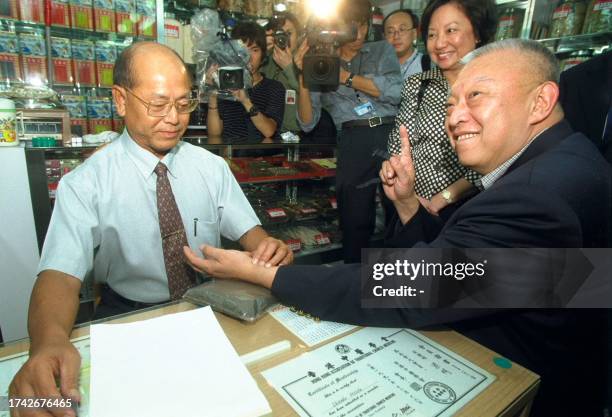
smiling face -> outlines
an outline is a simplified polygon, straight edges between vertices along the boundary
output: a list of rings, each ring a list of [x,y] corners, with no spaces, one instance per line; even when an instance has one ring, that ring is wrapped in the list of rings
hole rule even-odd
[[[475,59],[462,70],[452,88],[452,93],[449,99],[446,124],[451,144],[457,153],[461,164],[482,174],[489,173],[509,159],[527,144],[534,135],[537,129],[536,125],[541,121],[538,104],[542,86],[537,83],[533,77],[528,75],[529,60],[522,56],[508,51],[496,51]],[[503,65],[498,62],[508,63]]]
[[[392,15],[386,20],[384,28],[385,38],[394,48],[399,59],[408,58],[412,53],[414,49],[413,44],[417,35],[417,30],[413,25],[412,18],[407,13],[399,12]]]
[[[145,149],[156,155],[160,159],[178,143],[188,126],[189,114],[178,114],[174,105],[166,116],[162,117],[149,116],[145,105],[133,95],[128,93],[123,87],[113,86],[113,94],[118,112],[124,119],[126,127],[132,139]],[[190,94],[190,81],[185,67],[173,53],[157,45],[142,47],[135,52],[132,63],[132,68],[136,69],[136,82],[131,91],[146,102],[163,100],[172,101],[188,98]]]
[[[431,18],[428,28],[426,48],[431,59],[442,71],[458,71],[461,67],[460,61],[466,54],[475,49],[477,41],[474,30],[468,18],[461,7],[456,4],[451,2],[444,5],[435,10]]]

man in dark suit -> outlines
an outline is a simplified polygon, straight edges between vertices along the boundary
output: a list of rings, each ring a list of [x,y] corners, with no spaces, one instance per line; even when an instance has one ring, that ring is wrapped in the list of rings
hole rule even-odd
[[[387,241],[395,246],[486,248],[541,247],[607,247],[610,238],[611,178],[605,161],[590,141],[570,128],[558,103],[558,66],[555,58],[546,48],[533,41],[512,39],[484,46],[473,53],[453,86],[448,104],[447,125],[449,136],[462,164],[482,174],[483,191],[466,202],[443,224],[420,206],[414,190],[414,171],[406,130],[402,131],[403,153],[385,162],[380,174],[385,192],[397,209],[398,216]],[[246,253],[204,248],[205,261],[186,251],[192,266],[219,277],[237,277],[268,287],[280,300],[324,319],[366,325],[416,328],[429,325],[446,324],[486,346],[541,375],[542,384],[530,415],[539,417],[601,416],[603,399],[604,328],[599,311],[545,310],[511,310],[499,311],[432,309],[361,309],[361,285],[358,266],[299,266],[264,268],[253,265]]]
[[[598,147],[608,162],[612,163],[612,148],[611,144],[612,118],[612,50],[584,62],[561,73],[560,82],[560,102],[564,110],[566,119],[575,130],[583,133]]]

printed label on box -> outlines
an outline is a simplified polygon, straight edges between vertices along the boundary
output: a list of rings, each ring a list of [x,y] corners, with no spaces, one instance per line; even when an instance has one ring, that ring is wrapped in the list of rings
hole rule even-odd
[[[95,61],[85,61],[77,60],[73,59],[75,84],[76,83],[82,86],[95,86],[96,81],[95,66]]]
[[[72,59],[53,58],[53,67],[54,83],[61,84],[70,85],[74,83],[74,79],[72,69]]]
[[[19,40],[20,51],[22,55],[33,56],[45,56],[46,54],[45,40],[43,36],[37,35],[25,34],[21,34],[18,36]]]
[[[145,15],[141,15],[137,28],[138,34],[145,37],[154,38],[156,35],[156,22],[155,18]]]
[[[18,81],[22,81],[23,79],[19,57],[17,54],[6,54],[0,53],[0,79],[3,80]]]
[[[294,252],[299,252],[301,249],[302,244],[300,240],[298,239],[289,239],[285,241],[285,242],[290,249]]]
[[[70,41],[71,40],[67,38],[51,37],[51,51],[52,57],[57,58],[72,59],[72,51]]]
[[[111,119],[112,115],[111,108],[111,100],[108,98],[100,98],[92,97],[87,99],[87,114],[90,119]]]
[[[66,0],[51,0],[51,25],[59,27],[70,27],[70,17],[68,1]]]
[[[87,119],[77,119],[71,118],[71,133],[78,136],[82,136],[88,133],[88,124]]]
[[[136,22],[138,21],[138,17],[132,18],[129,13],[124,13],[116,12],[117,26],[117,32],[123,34],[136,34]]]
[[[601,0],[594,5],[593,8],[594,11],[599,11],[612,9],[612,0]]]
[[[93,14],[93,10],[90,3],[87,5],[81,5],[77,3],[75,5],[72,1],[70,7],[71,17],[71,21],[72,27],[85,30],[89,30],[93,31],[94,27]]]
[[[111,33],[116,31],[115,26],[115,14],[114,10],[102,9],[95,8],[94,10],[95,30],[98,32],[107,32]]]
[[[109,119],[90,119],[89,122],[89,132],[92,134],[97,134],[105,131],[109,131],[112,130],[112,121]]]
[[[333,197],[329,199],[331,207],[334,209],[337,209],[337,199],[334,197]]]
[[[315,236],[315,241],[317,245],[326,245],[331,243],[328,233],[323,233]]]
[[[89,60],[93,61],[95,58],[94,43],[90,41],[73,40],[71,44],[72,54],[73,59],[82,60]]]
[[[285,217],[287,216],[285,211],[281,208],[271,208],[266,210],[270,218],[280,218]]]
[[[22,56],[22,63],[24,79],[26,82],[34,84],[47,83],[47,70],[46,59],[45,57],[31,56]]]
[[[62,95],[61,100],[62,104],[66,107],[69,113],[71,118],[78,119],[82,118],[84,120],[87,116],[87,109],[86,100],[85,96],[71,95]]]
[[[114,44],[107,42],[100,41],[95,43],[95,57],[96,61],[100,62],[115,63],[117,56],[117,52]]]
[[[16,0],[2,0],[0,3],[0,18],[18,19],[18,15],[17,4]]]
[[[0,53],[11,53],[18,54],[20,51],[18,38],[16,34],[11,32],[0,32]]]
[[[113,74],[114,64],[100,62],[96,62],[97,83],[101,87],[112,87],[113,83]]]
[[[33,22],[38,23],[44,23],[44,5],[43,0],[19,0],[17,3],[19,7],[19,19],[23,21]]]

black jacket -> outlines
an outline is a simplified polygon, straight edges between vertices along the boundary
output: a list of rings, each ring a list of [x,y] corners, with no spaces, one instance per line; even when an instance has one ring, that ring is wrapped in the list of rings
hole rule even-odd
[[[605,325],[600,311],[546,310],[512,310],[489,312],[477,310],[423,309],[361,309],[360,265],[341,265],[337,266],[289,266],[279,268],[272,290],[280,300],[324,319],[361,325],[418,328],[431,325],[445,324],[542,376],[540,393],[532,411],[532,416],[595,416],[603,393],[604,380]],[[443,226],[423,209],[406,225],[392,224],[388,242],[391,246],[454,247],[608,247],[610,238],[610,214],[612,210],[611,176],[608,166],[592,144],[583,135],[574,133],[564,120],[540,135],[500,179],[489,189],[475,196],[460,207]],[[589,380],[588,388],[579,382]]]

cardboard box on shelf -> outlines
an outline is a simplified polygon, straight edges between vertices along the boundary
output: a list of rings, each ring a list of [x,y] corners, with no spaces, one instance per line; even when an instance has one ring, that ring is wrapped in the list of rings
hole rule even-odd
[[[0,18],[17,19],[19,18],[17,4],[17,0],[0,0]]]
[[[115,12],[117,33],[128,35],[137,35],[136,25],[139,20],[139,16],[136,12],[136,6],[133,0],[115,0]]]
[[[46,84],[48,80],[47,73],[47,66],[45,40],[44,36],[40,34],[19,34],[20,61],[22,69],[24,81],[35,85]]]
[[[45,23],[44,18],[44,4],[43,0],[19,0],[17,2],[19,13],[19,18],[21,21],[37,23]]]
[[[116,23],[115,10],[114,0],[93,0],[94,14],[94,23],[95,31],[98,32],[112,33],[116,32]]]
[[[53,66],[53,78],[54,84],[65,85],[70,85],[74,84],[73,66],[72,59],[72,53],[70,39],[57,37],[51,37],[51,50]]]
[[[68,0],[50,0],[51,14],[51,26],[60,27],[70,27],[70,13],[69,4]]]
[[[113,76],[114,62],[116,61],[117,55],[116,49],[114,43],[103,41],[97,41],[95,44],[96,68],[96,75],[97,85],[101,87],[112,87],[113,83]]]
[[[0,82],[21,82],[23,78],[21,67],[19,51],[19,41],[16,33],[12,32],[4,32],[0,31]]]
[[[71,27],[79,29],[93,31],[94,27],[93,13],[92,0],[69,0],[70,4],[70,15]]]
[[[72,40],[72,51],[73,69],[75,84],[81,86],[90,86],[92,87],[96,85],[96,77],[94,44],[92,41],[78,40]]]

